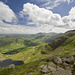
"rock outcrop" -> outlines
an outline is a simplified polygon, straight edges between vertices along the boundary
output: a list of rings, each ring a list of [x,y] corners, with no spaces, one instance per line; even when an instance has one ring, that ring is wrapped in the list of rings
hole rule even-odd
[[[15,69],[15,65],[14,64],[10,64],[12,65],[9,65],[9,68]]]
[[[44,65],[42,65],[40,66],[41,72],[42,75],[75,75],[75,60],[74,56],[70,55],[66,55],[68,56],[58,57],[60,56],[56,57],[52,57],[54,58],[50,59],[54,61],[49,61],[48,64]]]
[[[41,51],[41,54],[47,54],[43,51]]]
[[[62,64],[62,61],[60,57],[54,57],[53,59],[56,64]]]

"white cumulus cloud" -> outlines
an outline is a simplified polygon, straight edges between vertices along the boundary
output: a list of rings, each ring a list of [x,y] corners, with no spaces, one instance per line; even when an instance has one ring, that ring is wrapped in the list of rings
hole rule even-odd
[[[70,29],[75,28],[74,24],[75,26],[75,22],[73,22],[73,21],[75,17],[75,13],[74,15],[75,9],[75,7],[74,7],[69,11],[69,15],[67,16],[62,17],[58,14],[54,13],[51,11],[44,8],[40,8],[36,5],[35,5],[28,3],[26,4],[24,4],[23,9],[23,11],[20,11],[23,13],[19,13],[23,16],[26,15],[30,16],[28,17],[30,21],[31,20],[33,21],[29,24],[35,24],[41,31],[46,32],[50,32],[53,28],[56,29],[62,28],[63,31],[63,28],[67,30]]]
[[[4,20],[8,22],[12,22],[17,20],[16,16],[13,11],[9,8],[9,6],[0,1],[0,21]]]
[[[63,22],[71,28],[73,28],[71,29],[75,28],[75,7],[72,7],[70,11],[69,10],[69,15],[67,16],[65,16],[62,18]]]
[[[31,25],[35,24],[34,25],[36,26],[32,26],[34,27],[27,25],[29,26],[21,25],[15,25],[4,23],[3,20],[7,21],[8,22],[12,22],[17,19],[15,14],[9,7],[9,6],[1,2],[0,3],[0,33],[5,34],[35,34],[41,32],[47,33],[52,32],[58,32],[56,33],[64,32],[71,29],[75,29],[75,7],[72,7],[72,8],[69,12],[68,16],[61,17],[59,14],[54,13],[51,11],[44,8],[41,8],[36,5],[35,5],[28,3],[23,5],[23,9],[24,10],[20,11],[20,14],[21,18],[25,18],[25,15],[28,15],[27,20],[28,18],[28,22],[27,23]]]
[[[33,21],[32,22],[38,26],[39,25],[44,25],[44,24],[52,26],[63,26],[64,24],[62,20],[61,21],[61,16],[59,14],[55,14],[51,11],[47,10],[43,8],[40,8],[36,5],[32,5],[34,4],[26,3],[28,4],[24,4],[23,9],[24,10],[20,12],[23,12],[19,14],[23,15],[27,15],[25,14],[29,15],[29,19]]]

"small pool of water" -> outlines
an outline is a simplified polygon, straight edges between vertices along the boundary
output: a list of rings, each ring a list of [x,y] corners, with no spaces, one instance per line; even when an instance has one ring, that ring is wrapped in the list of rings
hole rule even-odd
[[[25,63],[22,61],[13,61],[12,59],[8,59],[6,60],[0,61],[0,67],[5,67],[10,65],[13,64],[16,66],[19,65],[23,65]]]

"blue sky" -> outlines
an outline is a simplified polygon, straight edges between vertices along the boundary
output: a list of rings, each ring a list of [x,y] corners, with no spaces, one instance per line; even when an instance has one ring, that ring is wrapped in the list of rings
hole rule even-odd
[[[5,33],[7,32],[9,34],[13,33],[20,34],[34,34],[39,32],[43,32],[47,33],[52,32],[64,32],[68,30],[73,29],[75,24],[75,13],[74,15],[75,10],[74,12],[75,6],[75,1],[73,0],[0,0],[1,6],[3,8],[0,8],[0,19],[1,21],[0,26],[1,30],[0,28],[0,33]],[[6,12],[6,13],[3,12],[7,11]],[[47,16],[48,14],[49,16],[49,17]],[[6,16],[1,16],[4,15]],[[9,9],[9,13],[8,11]],[[39,11],[39,15],[38,13]],[[37,9],[39,10],[36,10]]]
[[[29,1],[29,3],[38,5],[40,8],[41,6],[41,5],[45,4],[45,1],[41,1],[41,0],[40,1],[36,0],[0,0],[9,6],[14,12],[14,13],[18,14],[20,10],[21,11],[23,8],[23,4],[28,3]],[[67,0],[66,2],[62,2],[56,7],[52,9],[51,9],[54,13],[58,13],[62,16],[64,16],[68,15],[68,11],[69,12],[71,8],[75,6],[75,2],[74,1],[68,4]],[[51,6],[53,4],[48,5]],[[42,6],[42,7],[46,7],[44,6]],[[65,12],[64,13],[64,11],[65,11]]]

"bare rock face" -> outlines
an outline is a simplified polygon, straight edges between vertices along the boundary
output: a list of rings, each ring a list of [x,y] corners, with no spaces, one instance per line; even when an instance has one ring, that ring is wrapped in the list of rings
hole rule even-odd
[[[53,59],[56,64],[62,64],[62,61],[60,57],[54,57]]]

